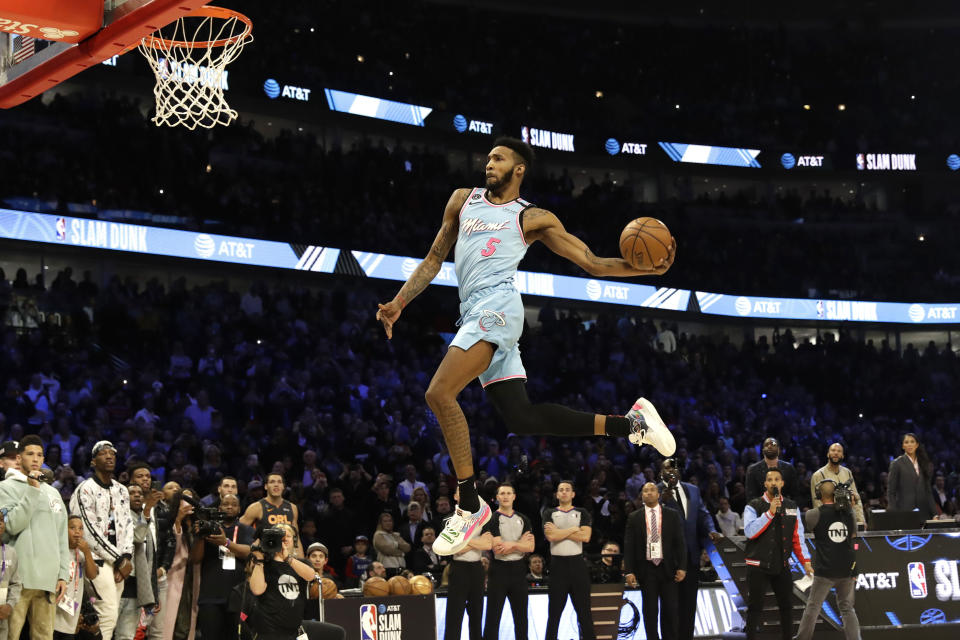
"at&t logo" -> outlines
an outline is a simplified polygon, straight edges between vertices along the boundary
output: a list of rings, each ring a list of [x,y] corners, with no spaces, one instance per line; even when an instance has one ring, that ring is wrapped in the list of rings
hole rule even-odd
[[[586,288],[586,293],[590,300],[598,300],[602,295],[602,287],[598,281],[592,279],[587,281]]]
[[[208,234],[198,234],[195,239],[194,246],[196,253],[202,258],[209,258],[215,253],[215,242]]]
[[[751,303],[748,297],[741,296],[736,299],[735,304],[735,309],[738,314],[742,316],[746,316],[750,314],[751,310]]]

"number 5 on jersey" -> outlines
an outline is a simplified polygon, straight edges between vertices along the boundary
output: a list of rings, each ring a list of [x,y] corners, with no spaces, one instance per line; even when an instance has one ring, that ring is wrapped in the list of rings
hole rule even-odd
[[[480,252],[483,257],[490,257],[495,253],[497,248],[496,245],[502,241],[498,238],[493,238],[489,238],[484,249]]]

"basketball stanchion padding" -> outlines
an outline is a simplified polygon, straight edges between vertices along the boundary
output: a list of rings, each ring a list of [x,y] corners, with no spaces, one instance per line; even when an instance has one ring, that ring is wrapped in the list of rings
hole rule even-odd
[[[217,125],[229,125],[238,115],[226,102],[224,91],[227,87],[227,65],[238,57],[246,44],[252,41],[252,23],[249,18],[235,11],[220,7],[204,6],[176,20],[151,36],[144,37],[138,48],[149,62],[156,78],[154,93],[156,100],[156,112],[152,119],[156,125],[183,126],[192,130],[198,127],[211,128]]]

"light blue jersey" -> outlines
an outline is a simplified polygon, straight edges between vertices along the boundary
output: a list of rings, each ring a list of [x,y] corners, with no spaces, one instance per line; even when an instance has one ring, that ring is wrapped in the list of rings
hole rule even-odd
[[[527,249],[520,224],[521,212],[533,205],[519,198],[501,205],[487,201],[485,188],[474,188],[460,211],[458,239],[455,250],[455,265],[461,301],[460,329],[450,345],[466,350],[482,340],[497,346],[490,365],[479,378],[483,386],[508,379],[526,378],[517,343],[522,332],[524,316],[522,301],[514,283],[517,268]]]
[[[534,205],[520,198],[500,205],[494,204],[487,200],[484,188],[475,188],[471,192],[460,211],[459,230],[455,251],[455,266],[461,301],[465,301],[476,291],[501,284],[513,282],[519,263],[526,253],[527,247],[520,225],[520,212]]]

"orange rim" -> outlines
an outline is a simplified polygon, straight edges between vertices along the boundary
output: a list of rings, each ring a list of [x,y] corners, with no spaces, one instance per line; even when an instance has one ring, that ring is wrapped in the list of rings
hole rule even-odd
[[[204,6],[192,12],[183,17],[210,17],[226,20],[234,18],[245,24],[245,28],[242,33],[231,37],[217,40],[197,41],[172,40],[151,35],[143,38],[142,44],[149,47],[160,49],[168,49],[176,47],[189,48],[202,48],[223,47],[245,39],[252,33],[252,21],[245,15],[233,10],[221,7],[211,6]]]

